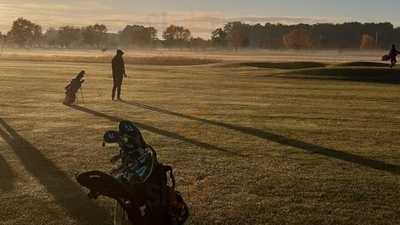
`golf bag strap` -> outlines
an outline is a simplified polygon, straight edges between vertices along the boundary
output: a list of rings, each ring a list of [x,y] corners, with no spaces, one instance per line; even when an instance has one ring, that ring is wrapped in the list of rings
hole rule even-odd
[[[164,166],[164,170],[167,174],[169,171],[169,175],[172,183],[172,188],[175,189],[176,183],[175,178],[173,172],[173,170],[171,166],[165,166],[164,164],[163,168]]]

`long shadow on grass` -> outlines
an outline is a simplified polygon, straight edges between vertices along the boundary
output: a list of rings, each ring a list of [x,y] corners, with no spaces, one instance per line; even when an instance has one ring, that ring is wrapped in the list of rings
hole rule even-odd
[[[340,160],[357,164],[363,166],[379,170],[390,172],[396,174],[400,174],[400,166],[398,165],[390,164],[382,161],[371,159],[361,156],[334,149],[321,146],[315,144],[309,143],[294,139],[292,139],[282,135],[254,128],[241,126],[210,120],[199,118],[192,116],[166,110],[136,102],[129,102],[123,101],[123,103],[133,106],[142,108],[153,111],[188,119],[197,121],[238,131],[242,133],[264,139],[284,145],[304,150],[313,153],[322,155]]]
[[[16,176],[14,172],[9,165],[5,159],[0,155],[0,178],[1,176],[0,185],[0,189],[6,192],[14,190],[15,186],[14,184],[15,180],[15,176]]]
[[[181,135],[164,130],[135,121],[134,123],[140,128],[156,134],[164,136],[170,138],[186,142],[193,145],[198,146],[198,147],[210,150],[215,150],[229,154],[237,156],[242,156],[242,155],[232,151],[222,148],[206,143],[202,142],[182,136]],[[108,115],[104,113],[98,112],[91,109],[80,106],[75,105],[73,106],[69,106],[72,108],[95,116],[104,118],[114,122],[119,122],[123,120],[124,119],[114,116]]]
[[[245,63],[240,63],[236,65],[241,66],[254,67],[261,68],[280,69],[284,69],[289,70],[298,69],[313,68],[324,67],[327,65],[326,64],[318,62],[243,62]]]
[[[289,79],[312,80],[335,80],[344,81],[367,82],[375,83],[392,84],[400,84],[400,70],[396,69],[385,68],[349,67],[332,67],[328,68],[307,69],[288,72],[280,73],[274,77]]]
[[[67,210],[69,215],[80,222],[80,224],[111,224],[111,215],[104,209],[98,206],[89,200],[87,196],[76,183],[71,180],[68,175],[59,169],[34,146],[20,135],[2,119],[0,117],[0,135],[12,148],[25,167],[27,171],[33,175],[47,190],[54,198],[58,204]]]

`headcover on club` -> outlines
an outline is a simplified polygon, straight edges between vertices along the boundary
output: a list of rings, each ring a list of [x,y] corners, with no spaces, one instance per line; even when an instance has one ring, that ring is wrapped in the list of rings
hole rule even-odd
[[[145,148],[146,144],[142,135],[140,131],[132,122],[128,121],[121,121],[119,125],[119,132],[121,140],[121,145],[122,143],[123,147],[134,149],[139,148]]]

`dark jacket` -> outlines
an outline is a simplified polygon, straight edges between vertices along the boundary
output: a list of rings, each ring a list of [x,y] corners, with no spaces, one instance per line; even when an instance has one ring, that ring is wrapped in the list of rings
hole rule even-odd
[[[112,71],[114,79],[117,78],[122,78],[124,76],[125,72],[125,64],[123,59],[122,56],[116,55],[112,60]]]

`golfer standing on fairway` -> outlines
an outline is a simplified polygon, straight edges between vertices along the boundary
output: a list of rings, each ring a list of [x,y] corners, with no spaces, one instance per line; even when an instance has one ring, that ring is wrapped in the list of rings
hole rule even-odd
[[[115,100],[115,95],[117,91],[117,99],[121,101],[120,95],[121,97],[121,88],[123,81],[123,77],[127,77],[125,69],[125,65],[122,55],[123,57],[124,52],[122,50],[118,49],[116,53],[116,54],[112,60],[112,65],[113,83],[112,96],[112,100]]]

